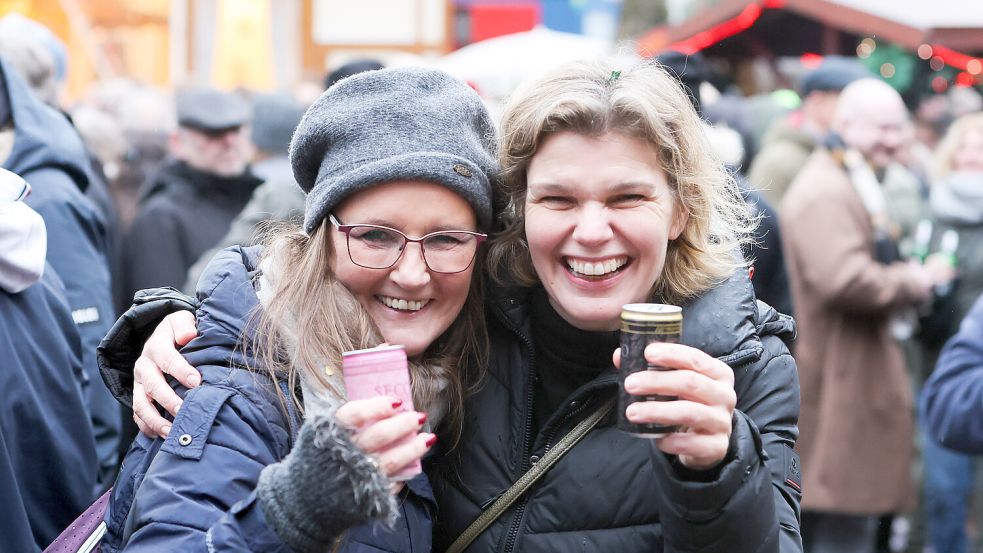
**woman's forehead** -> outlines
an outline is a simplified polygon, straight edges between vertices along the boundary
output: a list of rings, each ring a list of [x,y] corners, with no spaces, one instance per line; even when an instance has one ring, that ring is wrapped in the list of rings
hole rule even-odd
[[[625,135],[610,133],[597,137],[586,136],[573,133],[563,133],[547,139],[533,157],[527,172],[527,181],[530,188],[542,189],[546,187],[577,188],[587,186],[606,189],[619,189],[658,186],[666,182],[666,175],[659,162],[658,151],[648,143]]]
[[[466,229],[476,226],[476,217],[474,209],[464,197],[443,185],[426,181],[394,181],[375,185],[351,194],[342,201],[335,210],[345,224],[372,224],[391,227],[399,230],[425,228],[430,232],[435,230]]]

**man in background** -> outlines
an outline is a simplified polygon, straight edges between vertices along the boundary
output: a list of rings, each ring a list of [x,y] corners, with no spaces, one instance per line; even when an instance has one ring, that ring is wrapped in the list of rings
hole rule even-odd
[[[902,261],[896,245],[901,234],[899,199],[884,182],[896,168],[896,156],[902,145],[908,114],[899,94],[885,82],[875,79],[861,79],[845,87],[838,100],[832,125],[835,140],[813,152],[785,195],[779,215],[798,329],[794,353],[798,363],[801,387],[800,439],[796,446],[803,459],[803,532],[808,553],[868,553],[873,551],[879,516],[904,511],[911,486],[910,467],[914,435],[912,391],[899,339],[899,314],[929,299],[933,286],[952,281],[953,270],[945,261],[931,259],[923,266]]]
[[[759,188],[768,202],[777,207],[797,174],[818,144],[822,144],[830,130],[840,91],[850,83],[858,79],[871,75],[854,60],[833,57],[824,59],[821,65],[805,74],[799,86],[801,101],[800,107],[784,118],[773,123],[762,140],[762,148],[751,162],[748,174],[749,181]]]
[[[227,232],[230,224],[246,204],[261,181],[251,173],[249,164],[254,150],[249,138],[250,106],[240,96],[211,89],[195,89],[179,92],[176,102],[178,127],[169,138],[170,160],[164,163],[144,187],[138,212],[124,241],[124,290],[129,298],[136,290],[164,286],[181,287],[192,264]]]

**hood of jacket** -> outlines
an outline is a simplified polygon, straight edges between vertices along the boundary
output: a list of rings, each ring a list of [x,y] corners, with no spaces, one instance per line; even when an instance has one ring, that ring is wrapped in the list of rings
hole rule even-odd
[[[20,200],[28,194],[30,189],[29,185],[17,175],[0,168],[0,289],[12,294],[22,291],[38,281],[41,277],[44,269],[47,250],[47,236],[44,222],[40,215]]]
[[[22,176],[30,182],[30,172],[38,169],[56,167],[66,172],[82,192],[86,191],[92,179],[87,155],[79,135],[65,116],[37,99],[17,72],[0,58],[0,79],[4,80],[8,93],[10,113],[14,124],[14,143],[8,159],[3,162],[3,167]]]
[[[245,247],[235,246],[222,251],[213,258],[199,281],[196,294],[199,303],[197,312],[198,336],[181,353],[193,353],[196,365],[205,364],[243,368],[255,366],[254,361],[240,345],[242,333],[249,333],[248,322],[260,304],[254,285],[257,273],[262,246]]]

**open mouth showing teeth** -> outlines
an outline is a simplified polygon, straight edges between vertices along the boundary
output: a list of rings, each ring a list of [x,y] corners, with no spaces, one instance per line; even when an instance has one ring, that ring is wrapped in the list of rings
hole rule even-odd
[[[596,262],[592,262],[582,261],[571,258],[565,258],[566,264],[571,273],[578,277],[590,279],[601,279],[606,278],[623,270],[629,263],[629,257],[616,257],[604,261]]]
[[[376,296],[380,301],[388,307],[402,311],[418,311],[428,304],[430,300],[408,300],[385,296]]]

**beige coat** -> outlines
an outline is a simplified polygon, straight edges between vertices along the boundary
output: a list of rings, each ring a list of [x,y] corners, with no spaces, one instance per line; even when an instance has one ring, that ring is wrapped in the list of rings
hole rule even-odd
[[[793,349],[800,373],[802,410],[799,425],[801,434],[797,446],[803,465],[803,509],[856,515],[894,512],[905,508],[911,486],[910,469],[913,441],[913,415],[912,394],[901,349],[887,325],[892,310],[917,302],[921,292],[903,264],[883,265],[872,259],[873,231],[868,214],[845,172],[825,149],[814,152],[784,197],[781,213],[781,228],[799,332]]]

